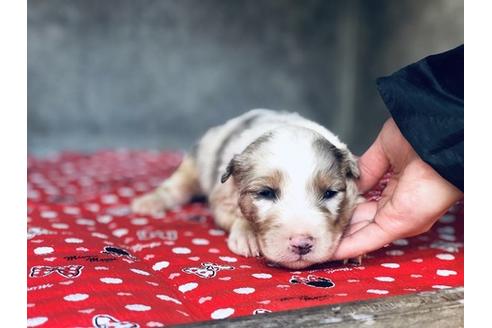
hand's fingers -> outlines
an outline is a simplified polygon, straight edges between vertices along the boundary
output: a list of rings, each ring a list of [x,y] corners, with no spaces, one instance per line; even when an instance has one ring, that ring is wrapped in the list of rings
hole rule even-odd
[[[345,232],[344,237],[349,236],[360,230],[371,223],[373,221],[371,220],[363,220],[365,221],[360,221],[352,224],[349,226]]]
[[[348,236],[352,234],[366,226],[372,222],[377,211],[377,202],[366,202],[358,205],[354,212],[349,225],[345,231],[344,236]]]
[[[355,224],[362,221],[372,221],[376,215],[378,203],[373,201],[369,202],[365,202],[358,205],[357,205],[356,209],[355,209],[351,219],[350,224]]]
[[[353,258],[358,256],[380,248],[399,237],[389,233],[382,228],[376,221],[370,223],[363,228],[350,235],[343,238],[339,246],[332,259],[335,260]]]
[[[365,192],[371,189],[383,176],[388,170],[390,165],[389,160],[384,152],[381,143],[381,139],[379,135],[371,146],[361,157],[358,162],[359,167],[360,171],[360,177],[358,181],[358,186],[361,192]]]

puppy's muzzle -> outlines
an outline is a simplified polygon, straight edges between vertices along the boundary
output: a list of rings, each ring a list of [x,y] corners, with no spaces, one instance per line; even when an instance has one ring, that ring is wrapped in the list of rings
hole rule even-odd
[[[290,249],[294,254],[301,255],[305,255],[309,253],[312,249],[314,245],[314,239],[312,236],[306,235],[296,235],[289,238],[289,243]]]

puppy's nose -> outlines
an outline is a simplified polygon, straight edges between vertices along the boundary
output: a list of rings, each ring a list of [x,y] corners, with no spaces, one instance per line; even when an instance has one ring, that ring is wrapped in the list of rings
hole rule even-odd
[[[291,237],[290,236],[289,240],[291,251],[295,253],[295,254],[304,255],[308,253],[312,250],[314,238],[308,235],[296,235]]]

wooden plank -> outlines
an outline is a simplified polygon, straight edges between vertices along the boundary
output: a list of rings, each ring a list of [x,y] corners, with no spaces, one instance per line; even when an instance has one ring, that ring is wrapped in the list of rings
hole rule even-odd
[[[456,288],[391,297],[382,298],[368,301],[356,302],[297,310],[250,316],[233,319],[218,320],[179,326],[192,328],[205,327],[223,328],[228,327],[248,327],[267,328],[280,327],[284,328],[293,327],[329,327],[333,328],[360,327],[419,327],[464,327],[464,287]]]

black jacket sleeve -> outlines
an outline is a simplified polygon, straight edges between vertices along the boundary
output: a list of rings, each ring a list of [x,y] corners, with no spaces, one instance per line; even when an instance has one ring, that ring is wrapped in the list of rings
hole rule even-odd
[[[378,90],[394,120],[404,136],[423,160],[430,165],[444,178],[463,191],[464,185],[464,101],[463,93],[464,81],[464,47],[463,45],[449,51],[427,57],[398,71],[390,76],[377,79]]]

